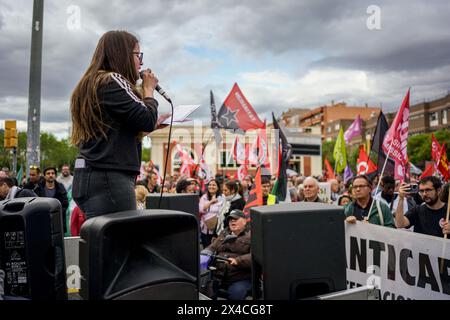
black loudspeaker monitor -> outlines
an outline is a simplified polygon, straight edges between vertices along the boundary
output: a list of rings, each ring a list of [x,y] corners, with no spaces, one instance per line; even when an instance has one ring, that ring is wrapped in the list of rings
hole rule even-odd
[[[66,300],[67,296],[65,260],[61,205],[58,200],[50,198],[17,198],[0,202],[0,269],[5,270],[5,295],[23,297],[35,300]]]
[[[79,257],[81,273],[81,287],[80,294],[83,299],[98,300],[158,300],[162,299],[179,300],[199,300],[199,251],[198,224],[196,219],[193,215],[183,212],[163,210],[134,210],[105,215],[89,219],[84,223],[81,229],[79,249]]]
[[[281,204],[251,208],[251,230],[253,297],[257,299],[292,300],[302,299],[346,289],[345,231],[344,226],[345,218],[342,207],[320,203],[298,202],[297,203]]]
[[[160,198],[160,194],[151,194],[147,195],[146,200],[146,209],[162,209],[180,211],[190,213],[197,217],[199,210],[199,194],[179,194],[163,193],[163,196],[161,200],[161,204],[160,208],[158,207]]]

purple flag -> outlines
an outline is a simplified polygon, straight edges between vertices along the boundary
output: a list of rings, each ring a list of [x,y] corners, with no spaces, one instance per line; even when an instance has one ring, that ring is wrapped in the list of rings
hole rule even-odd
[[[354,174],[351,169],[349,165],[347,165],[344,171],[344,183],[347,183],[352,177],[353,179]]]
[[[357,117],[347,130],[346,130],[344,134],[344,138],[347,144],[354,136],[361,135],[362,129],[362,122],[359,114]]]

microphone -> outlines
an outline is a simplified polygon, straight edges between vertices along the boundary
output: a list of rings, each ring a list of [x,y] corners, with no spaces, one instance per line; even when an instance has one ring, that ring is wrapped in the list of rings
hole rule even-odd
[[[172,103],[171,99],[170,98],[166,92],[158,85],[156,85],[155,90],[162,96],[170,103]],[[143,79],[143,71],[142,71],[138,74],[140,74],[140,78]]]

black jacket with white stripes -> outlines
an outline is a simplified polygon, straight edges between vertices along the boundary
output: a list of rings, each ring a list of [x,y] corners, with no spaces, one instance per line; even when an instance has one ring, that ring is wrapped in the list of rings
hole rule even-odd
[[[141,132],[150,132],[154,130],[156,126],[158,115],[158,102],[152,98],[146,98],[142,100],[134,93],[130,84],[124,77],[116,73],[110,73],[110,81],[98,89],[98,100],[102,109],[107,128],[106,132],[107,138],[101,137],[82,143],[79,147],[80,153],[80,157],[85,159],[88,166],[97,168],[130,171],[134,173],[138,174],[140,170],[140,163],[141,145],[137,135]]]

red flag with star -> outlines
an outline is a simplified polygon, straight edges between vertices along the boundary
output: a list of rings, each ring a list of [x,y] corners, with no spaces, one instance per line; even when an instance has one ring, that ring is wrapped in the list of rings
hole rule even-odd
[[[265,128],[265,124],[259,118],[257,114],[251,105],[245,97],[236,82],[218,113],[218,121],[221,128],[244,131],[261,128]]]

